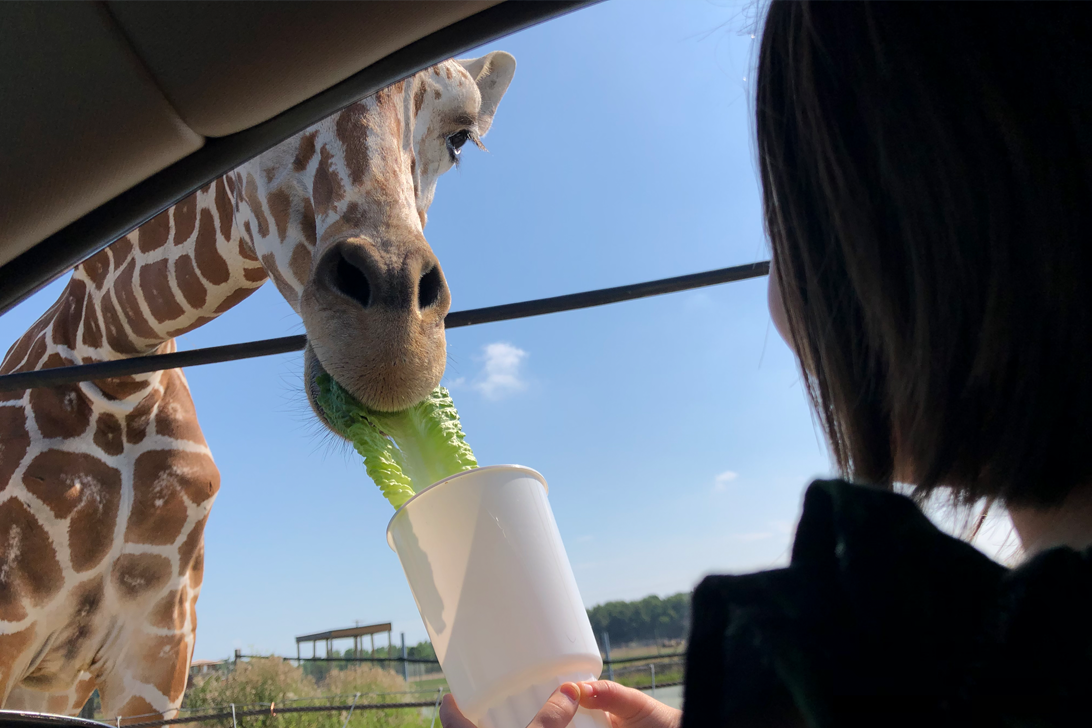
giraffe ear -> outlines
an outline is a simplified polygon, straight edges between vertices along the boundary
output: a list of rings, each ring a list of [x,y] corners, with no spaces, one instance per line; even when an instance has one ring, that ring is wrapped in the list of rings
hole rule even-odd
[[[483,137],[491,126],[494,114],[514,75],[516,64],[514,57],[507,52],[495,51],[475,59],[465,59],[457,61],[467,70],[478,86],[481,98],[481,104],[478,117],[478,134]]]

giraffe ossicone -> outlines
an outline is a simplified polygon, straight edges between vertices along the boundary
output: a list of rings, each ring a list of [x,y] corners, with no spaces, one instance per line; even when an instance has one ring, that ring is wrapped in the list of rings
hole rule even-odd
[[[216,318],[270,279],[302,318],[308,335],[304,385],[313,404],[313,379],[324,370],[362,401],[379,409],[399,409],[419,400],[439,384],[445,364],[444,318],[451,303],[446,281],[423,232],[438,177],[457,164],[461,148],[484,137],[514,73],[515,60],[495,51],[478,59],[442,62],[337,113],[199,190],[77,267],[60,297],[14,345],[0,366],[2,373],[108,360],[174,349],[174,338]],[[0,706],[58,713],[76,713],[97,687],[107,717],[172,716],[182,701],[195,639],[196,609],[204,563],[203,530],[221,481],[180,369],[44,389],[0,392]]]

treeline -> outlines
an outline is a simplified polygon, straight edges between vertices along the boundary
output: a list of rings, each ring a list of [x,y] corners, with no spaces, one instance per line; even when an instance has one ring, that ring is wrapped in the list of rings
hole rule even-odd
[[[612,646],[635,642],[646,642],[686,638],[690,624],[690,593],[686,592],[662,598],[654,595],[635,601],[613,601],[598,605],[587,611],[597,641],[601,642],[603,631],[608,632]]]

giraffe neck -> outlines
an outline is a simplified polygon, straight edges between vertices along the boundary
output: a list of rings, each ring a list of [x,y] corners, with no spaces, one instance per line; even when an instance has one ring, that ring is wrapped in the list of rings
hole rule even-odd
[[[114,359],[152,352],[171,339],[207,323],[248,296],[268,278],[237,220],[239,207],[233,172],[201,189],[78,266],[55,314],[54,336],[69,344],[75,359],[84,362]]]

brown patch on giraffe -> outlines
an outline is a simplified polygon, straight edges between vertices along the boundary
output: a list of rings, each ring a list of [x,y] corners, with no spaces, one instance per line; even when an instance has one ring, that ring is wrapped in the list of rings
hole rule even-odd
[[[14,623],[27,617],[26,602],[37,607],[56,594],[63,582],[63,574],[50,538],[36,516],[20,500],[10,498],[0,505],[0,544],[5,545],[0,555],[0,620]]]
[[[36,629],[36,625],[32,624],[19,632],[7,633],[0,633],[0,695],[8,696],[13,674],[12,670],[18,659],[31,644]],[[4,595],[0,595],[1,602]]]
[[[184,440],[201,444],[205,441],[198,422],[198,418],[190,395],[182,377],[176,371],[166,372],[163,392],[155,412],[155,425],[157,434],[173,439]]]
[[[17,367],[24,369],[23,365],[32,344],[35,340],[45,329],[49,323],[48,317],[44,315],[10,347],[0,367],[0,373],[9,373]]]
[[[195,230],[197,218],[197,194],[194,193],[178,203],[172,208],[174,219],[174,236],[173,241],[175,245],[181,245],[187,242]]]
[[[199,546],[194,556],[189,575],[189,583],[192,589],[198,589],[201,585],[203,577],[204,558],[205,554],[203,540]],[[192,623],[196,626],[196,616],[194,612]],[[193,601],[196,604],[196,594]]]
[[[153,391],[143,398],[125,417],[125,439],[128,444],[138,444],[142,442],[147,432],[147,428],[151,421],[151,415],[157,399],[157,394]]]
[[[150,638],[143,647],[139,661],[146,673],[142,678],[145,682],[149,682],[173,703],[181,698],[187,684],[190,653],[189,644],[185,634],[172,634],[159,637]]]
[[[111,571],[111,583],[126,600],[135,600],[156,592],[168,583],[171,572],[170,560],[164,556],[147,553],[123,553],[116,560]]]
[[[174,269],[176,282],[186,301],[192,308],[199,309],[204,307],[207,301],[207,291],[204,283],[199,276],[196,269],[192,258],[187,254],[183,254],[175,260]]]
[[[322,216],[333,210],[334,205],[345,197],[345,193],[341,178],[331,165],[334,156],[327,146],[323,145],[320,152],[320,159],[313,183],[312,196],[315,211],[318,217]]]
[[[233,291],[227,296],[223,300],[214,310],[214,314],[221,314],[235,306],[259,288],[255,287],[253,288],[240,288]]]
[[[56,303],[51,332],[52,343],[66,346],[70,348],[76,348],[78,327],[82,318],[86,297],[87,288],[85,282],[72,277]]]
[[[110,253],[113,269],[119,270],[124,262],[130,257],[133,251],[133,233],[112,243],[107,249]]]
[[[170,338],[174,338],[188,332],[196,329],[214,320],[215,317],[210,316],[208,317],[199,317],[187,325],[178,329],[171,330],[166,333],[166,336]]]
[[[150,382],[146,379],[129,376],[112,378],[108,380],[99,380],[94,383],[107,399],[116,400],[127,399],[133,395],[150,386]]]
[[[24,487],[43,502],[58,519],[68,519],[68,532],[71,561],[75,571],[82,572],[97,566],[108,553],[113,542],[115,525],[120,504],[122,486],[121,473],[93,455],[50,449],[37,455],[28,466],[23,476]]]
[[[298,296],[297,292],[288,282],[281,273],[278,267],[276,259],[273,253],[267,253],[262,256],[262,262],[267,272],[284,298],[289,301],[295,300]]]
[[[155,604],[149,612],[148,617],[149,625],[162,629],[169,629],[174,630],[181,629],[185,623],[187,602],[186,595],[179,590],[172,590]]]
[[[254,237],[250,223],[249,219],[243,221],[243,228],[247,240],[253,241]]]
[[[124,328],[109,291],[103,294],[100,304],[103,320],[103,325],[108,346],[114,351],[120,353],[135,353],[137,349],[134,343],[129,339],[128,334]]]
[[[234,177],[231,173],[220,178],[226,183],[227,190],[233,196],[235,192],[235,182]]]
[[[169,260],[161,259],[141,266],[139,276],[141,289],[150,313],[158,323],[165,323],[179,318],[185,315],[185,311],[178,302],[169,284]]]
[[[264,170],[264,175],[267,183],[271,183],[276,176],[277,172],[277,168],[272,166]]]
[[[367,138],[368,116],[367,108],[363,102],[359,102],[346,109],[338,116],[335,126],[337,138],[341,141],[345,151],[343,159],[352,184],[358,186],[363,182],[368,168],[368,153]]]
[[[82,708],[96,688],[96,682],[93,676],[84,679],[78,682],[74,690],[75,699],[73,702],[73,708]]]
[[[158,545],[172,545],[181,534],[188,518],[187,501],[199,505],[216,494],[219,488],[220,474],[210,456],[203,453],[169,450],[149,450],[139,455],[134,464],[134,482],[143,484],[141,488],[135,490],[125,534],[125,542]]]
[[[149,716],[160,715],[154,706],[141,696],[132,696],[126,702],[116,713],[120,716],[124,715],[136,717],[125,717],[119,718],[117,722],[119,726],[126,726],[132,724],[140,723],[149,720]]]
[[[105,593],[104,575],[100,574],[79,584],[73,588],[68,598],[73,607],[66,626],[58,638],[57,643],[67,663],[75,660],[92,637],[96,618],[102,606]]]
[[[133,334],[142,339],[151,340],[157,339],[158,335],[154,328],[148,323],[141,309],[135,280],[136,260],[133,259],[124,267],[118,275],[113,288],[120,311],[125,317]]]
[[[69,699],[67,694],[53,694],[47,699],[46,708],[46,713],[59,714],[63,714],[67,711],[69,704]]]
[[[179,564],[178,575],[182,576],[189,571],[191,575],[191,583],[195,587],[200,585],[203,571],[203,533],[208,517],[207,515],[195,524],[179,548]],[[195,583],[192,579],[195,569],[197,574]]]
[[[103,343],[103,334],[101,325],[99,321],[99,316],[94,306],[85,306],[83,317],[81,338],[83,345],[89,348],[96,349],[100,348]]]
[[[142,225],[137,230],[138,246],[141,252],[148,253],[161,247],[166,243],[170,234],[170,209],[157,215]]]
[[[246,239],[240,236],[238,248],[240,257],[247,261],[258,261],[258,257],[249,243],[247,243]]]
[[[93,410],[86,396],[76,384],[30,390],[29,401],[39,431],[43,438],[72,438],[83,434],[90,426]],[[51,354],[46,363],[55,366],[72,365],[57,354]]]
[[[291,210],[291,199],[287,192],[282,189],[278,189],[271,192],[267,197],[267,201],[271,215],[278,233],[279,239],[283,242],[286,238]]]
[[[0,406],[0,491],[6,487],[27,451],[31,440],[26,424],[26,417],[22,407],[14,406]]]
[[[317,236],[317,227],[315,217],[314,208],[309,198],[304,198],[301,219],[301,228],[304,239],[313,251],[316,244]]]
[[[435,91],[434,89],[434,100],[438,101],[442,98],[442,94],[440,90],[436,89]]]
[[[203,277],[210,283],[214,285],[220,285],[227,282],[230,277],[230,270],[227,263],[216,247],[218,238],[212,215],[208,208],[201,211],[199,227],[194,249],[194,256],[198,269]]]
[[[420,111],[423,106],[425,95],[427,90],[425,85],[423,82],[418,85],[413,97],[413,109],[415,117]]]
[[[229,191],[234,192],[234,184],[229,176],[226,180],[223,176],[215,182],[215,193],[214,200],[219,220],[219,229],[224,238],[230,239],[234,220],[234,212]]]
[[[259,265],[255,267],[248,267],[243,269],[243,274],[244,280],[254,283],[264,282],[268,277],[264,268]]]
[[[297,244],[294,249],[290,258],[289,266],[292,273],[301,286],[306,284],[310,275],[312,260],[312,251],[302,244]]]
[[[301,135],[298,149],[293,162],[293,169],[297,172],[303,172],[308,166],[316,151],[316,140],[318,132],[314,131]]]
[[[258,227],[258,234],[263,238],[269,236],[269,222],[264,210],[258,190],[258,185],[253,175],[248,173],[245,184],[244,194]]]
[[[107,455],[116,456],[122,454],[124,447],[122,425],[119,419],[113,414],[106,412],[100,414],[96,420],[96,428],[93,438],[94,443]]]
[[[105,249],[103,249],[85,261],[80,266],[89,280],[97,290],[101,290],[111,269],[110,258],[109,252]]]

